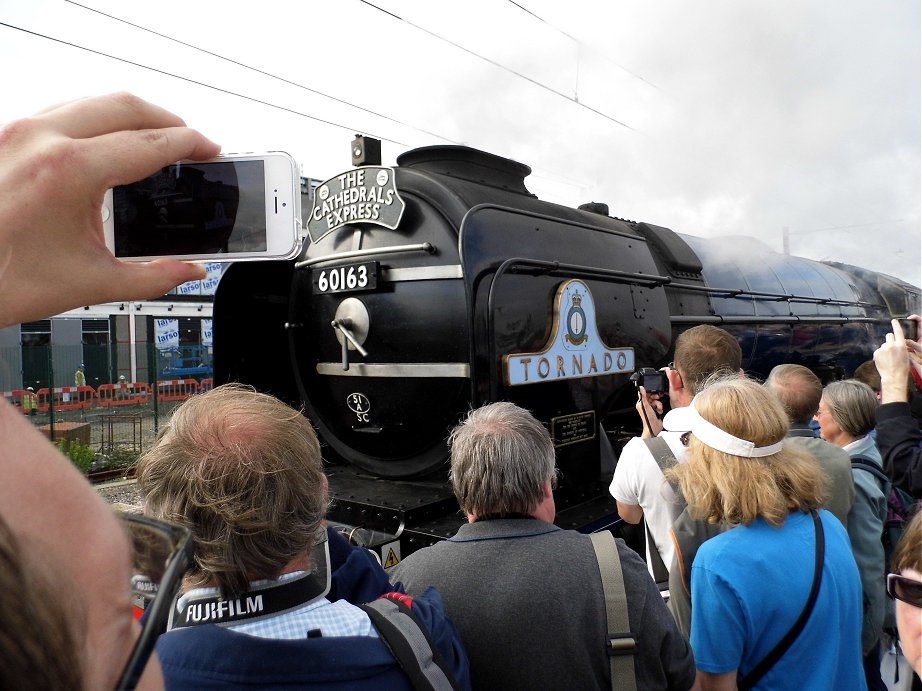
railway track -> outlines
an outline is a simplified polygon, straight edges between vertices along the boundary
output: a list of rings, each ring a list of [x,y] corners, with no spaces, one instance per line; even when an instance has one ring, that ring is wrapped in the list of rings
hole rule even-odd
[[[135,476],[135,466],[130,466],[113,469],[109,469],[92,472],[87,475],[90,482],[95,485],[109,482],[121,479],[133,479]]]

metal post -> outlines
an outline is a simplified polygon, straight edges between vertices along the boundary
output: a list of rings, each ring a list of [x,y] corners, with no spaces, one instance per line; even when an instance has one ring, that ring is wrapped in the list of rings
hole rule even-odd
[[[49,414],[49,433],[52,444],[55,444],[54,423],[54,409],[53,405],[54,399],[54,390],[53,349],[50,345],[48,348],[48,363],[49,397],[49,406],[48,410]]]
[[[782,227],[782,236],[783,254],[790,255],[789,238],[790,234],[789,229],[788,226]]]
[[[159,368],[160,364],[156,347],[154,343],[148,343],[148,366],[151,373],[149,378],[152,382],[153,396],[154,426],[154,435],[156,436],[159,431],[159,388],[158,384],[159,376]]]

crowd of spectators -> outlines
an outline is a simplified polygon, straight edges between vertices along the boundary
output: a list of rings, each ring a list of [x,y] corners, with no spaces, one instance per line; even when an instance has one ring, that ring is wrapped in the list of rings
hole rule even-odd
[[[740,348],[731,335],[713,327],[694,327],[680,335],[667,373],[671,410],[641,390],[638,405],[645,433],[624,447],[610,488],[625,521],[651,523],[647,564],[620,541],[604,542],[554,526],[555,451],[547,431],[529,412],[505,402],[475,410],[451,433],[451,484],[467,522],[454,537],[408,556],[392,573],[324,524],[328,495],[317,436],[304,416],[271,396],[228,384],[184,403],[138,466],[147,517],[132,518],[177,540],[160,575],[159,589],[140,622],[133,619],[132,554],[150,546],[131,542],[120,521],[64,457],[7,403],[0,403],[0,687],[69,689],[261,687],[284,688],[610,688],[617,683],[642,689],[736,688],[863,689],[878,682],[883,594],[896,600],[896,623],[906,657],[918,675],[922,666],[922,516],[910,520],[888,566],[874,542],[890,485],[922,498],[922,433],[911,411],[908,377],[922,370],[922,347],[895,324],[875,356],[881,395],[860,382],[832,382],[816,399],[816,383],[801,370],[780,370],[763,386],[740,373]],[[0,129],[0,188],[19,191],[0,197],[0,327],[44,317],[87,303],[154,297],[203,273],[201,267],[169,260],[125,264],[106,251],[99,210],[106,188],[140,178],[175,160],[210,158],[220,149],[167,111],[125,94],[67,103]],[[690,635],[685,637],[652,576],[656,558],[675,574],[682,550],[673,548],[674,524],[686,511],[690,519],[720,528],[700,540],[690,564]],[[851,488],[834,455],[803,433],[812,399],[822,438],[851,457]]]

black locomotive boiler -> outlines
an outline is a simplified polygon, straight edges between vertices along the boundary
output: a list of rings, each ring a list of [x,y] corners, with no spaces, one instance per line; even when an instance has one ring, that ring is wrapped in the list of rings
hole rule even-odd
[[[556,495],[561,525],[583,527],[616,519],[614,501],[606,494],[620,443],[637,431],[632,371],[669,363],[677,334],[696,324],[711,323],[731,331],[741,343],[746,370],[761,376],[781,362],[801,363],[828,379],[849,375],[880,343],[892,317],[920,310],[920,289],[892,277],[841,264],[822,263],[775,253],[753,238],[702,239],[651,224],[612,218],[602,203],[572,209],[539,200],[526,189],[527,165],[465,147],[445,146],[412,150],[398,157],[396,167],[357,166],[319,185],[309,218],[311,241],[297,261],[233,265],[220,282],[214,309],[216,381],[244,381],[302,407],[322,436],[334,497],[332,519],[372,531],[365,533],[389,561],[453,532],[461,518],[445,482],[447,432],[467,410],[487,402],[507,399],[529,409],[548,426],[555,443],[562,478]]]

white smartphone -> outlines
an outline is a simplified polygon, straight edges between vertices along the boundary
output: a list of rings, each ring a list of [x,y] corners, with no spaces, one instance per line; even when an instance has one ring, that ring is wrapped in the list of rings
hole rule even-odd
[[[183,161],[169,166],[138,182],[113,188],[107,192],[102,212],[106,244],[115,256],[123,260],[146,261],[162,257],[223,262],[294,258],[300,251],[302,243],[300,176],[294,159],[283,151],[259,154],[226,154],[204,162]]]

